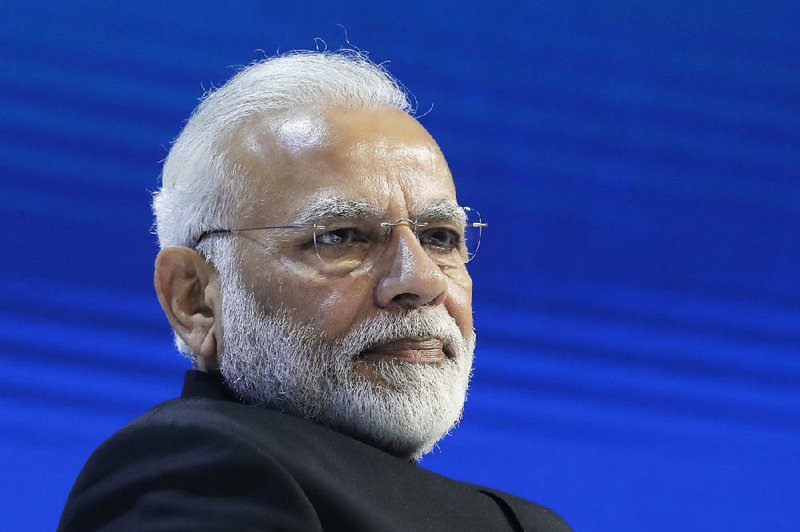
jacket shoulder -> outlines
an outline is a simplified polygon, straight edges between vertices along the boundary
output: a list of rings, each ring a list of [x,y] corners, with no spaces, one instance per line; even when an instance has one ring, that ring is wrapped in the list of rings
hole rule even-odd
[[[499,506],[505,511],[511,521],[515,519],[522,530],[533,530],[543,532],[570,532],[572,529],[566,521],[558,514],[549,508],[508,493],[479,486],[479,490],[496,501]]]
[[[274,523],[274,530],[317,530],[321,528],[313,507],[292,475],[272,457],[263,444],[242,435],[239,411],[246,405],[205,399],[178,399],[158,405],[120,430],[100,446],[90,457],[72,488],[58,530],[79,530],[190,529],[194,530],[257,529],[259,523]]]

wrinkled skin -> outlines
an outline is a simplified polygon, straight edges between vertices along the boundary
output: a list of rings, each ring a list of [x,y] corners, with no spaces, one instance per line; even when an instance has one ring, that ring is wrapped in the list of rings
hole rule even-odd
[[[234,228],[288,224],[312,201],[330,196],[367,202],[383,213],[383,220],[414,219],[418,211],[430,203],[457,198],[449,168],[434,140],[417,121],[397,109],[349,110],[336,108],[303,114],[254,117],[238,129],[231,138],[231,159],[246,176],[248,201],[235,218]],[[336,277],[326,276],[299,259],[296,243],[278,241],[267,251],[262,244],[270,237],[262,232],[238,239],[243,281],[267,313],[282,307],[290,311],[293,319],[309,324],[331,338],[343,337],[351,327],[383,309],[398,312],[423,306],[443,306],[456,322],[464,337],[472,336],[471,281],[465,267],[440,269],[427,255],[408,226],[396,227],[382,253],[370,266]],[[217,348],[224,334],[216,316],[221,316],[218,280],[212,266],[192,256],[186,248],[164,248],[157,261],[156,285],[162,305],[175,329],[201,357],[200,369],[217,368]],[[360,370],[370,372],[366,362]]]

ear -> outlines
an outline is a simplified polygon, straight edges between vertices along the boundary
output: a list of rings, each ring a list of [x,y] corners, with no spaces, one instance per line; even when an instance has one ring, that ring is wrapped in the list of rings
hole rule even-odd
[[[175,246],[162,249],[156,258],[154,279],[155,289],[161,306],[174,331],[198,355],[197,368],[205,371],[212,371],[218,369],[217,349],[220,332],[221,300],[219,286],[219,277],[215,267],[193,249]]]

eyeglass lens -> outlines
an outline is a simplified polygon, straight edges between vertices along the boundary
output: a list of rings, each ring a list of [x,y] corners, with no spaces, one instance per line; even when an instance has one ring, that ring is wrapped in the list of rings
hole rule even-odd
[[[324,263],[326,270],[339,271],[353,270],[376,256],[394,231],[400,226],[407,225],[413,230],[421,245],[433,262],[442,267],[462,266],[473,258],[478,251],[483,226],[478,212],[468,208],[464,208],[465,217],[451,220],[429,220],[403,221],[385,224],[372,220],[320,220],[315,225],[313,240],[317,257]]]

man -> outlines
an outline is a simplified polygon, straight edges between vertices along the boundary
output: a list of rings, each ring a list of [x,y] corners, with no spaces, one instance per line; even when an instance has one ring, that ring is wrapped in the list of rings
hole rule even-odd
[[[161,249],[156,261],[155,288],[180,350],[193,360],[181,398],[161,404],[116,434],[92,455],[71,492],[59,527],[64,530],[567,530],[567,526],[551,511],[504,493],[446,479],[416,466],[415,462],[459,421],[468,383],[475,339],[471,313],[471,280],[465,265],[477,250],[484,225],[474,210],[459,206],[449,169],[436,143],[412,116],[407,96],[384,70],[355,53],[296,53],[253,64],[203,100],[176,141],[163,167],[163,186],[155,196],[154,208]]]

